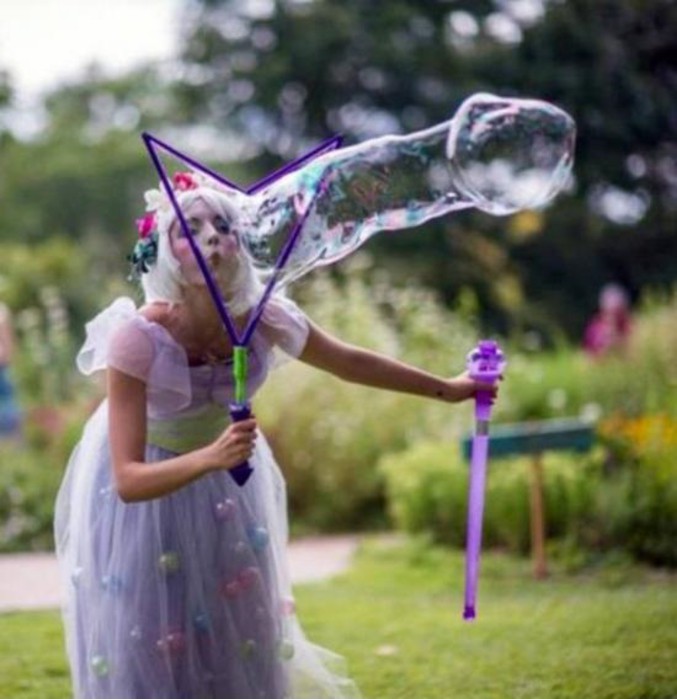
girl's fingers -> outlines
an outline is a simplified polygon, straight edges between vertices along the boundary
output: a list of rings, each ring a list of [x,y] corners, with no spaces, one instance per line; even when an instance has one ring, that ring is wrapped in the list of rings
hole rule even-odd
[[[497,392],[497,387],[493,384],[482,382],[476,382],[475,387],[477,391],[485,391],[494,394]]]
[[[232,429],[238,432],[242,431],[247,432],[255,431],[257,427],[256,420],[252,418],[248,418],[248,419],[236,422],[231,425],[231,429]]]

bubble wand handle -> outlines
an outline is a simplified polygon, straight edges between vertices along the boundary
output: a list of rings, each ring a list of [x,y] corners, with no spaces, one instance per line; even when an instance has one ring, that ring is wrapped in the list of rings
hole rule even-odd
[[[465,594],[463,618],[468,621],[476,618],[476,600],[481,546],[487,463],[489,447],[489,425],[493,401],[489,391],[479,391],[476,396],[475,407],[475,430],[473,438],[469,485],[465,571]],[[504,355],[496,342],[489,340],[482,340],[467,356],[467,370],[472,379],[492,384],[498,380],[506,365]]]
[[[234,423],[245,420],[251,417],[251,408],[250,404],[246,399],[246,383],[248,371],[247,354],[247,350],[246,346],[238,345],[233,348],[233,374],[235,385],[235,401],[229,405],[230,416]],[[230,470],[231,476],[239,486],[243,486],[247,481],[253,472],[252,468],[246,460]]]

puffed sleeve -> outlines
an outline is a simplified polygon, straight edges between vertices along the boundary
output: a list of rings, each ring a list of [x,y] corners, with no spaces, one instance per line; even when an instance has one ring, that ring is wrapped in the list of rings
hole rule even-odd
[[[281,295],[275,294],[267,302],[261,317],[261,332],[270,346],[274,356],[272,364],[276,366],[291,358],[297,358],[302,352],[306,344],[309,332],[309,325],[307,317],[301,309],[291,300]]]
[[[144,382],[149,383],[151,373],[156,362],[157,353],[154,344],[151,325],[140,316],[136,316],[122,323],[111,335],[107,353],[107,366],[118,370]]]
[[[131,298],[120,298],[86,325],[86,339],[77,359],[78,368],[86,375],[112,367],[147,384],[148,411],[151,418],[170,414],[188,405],[191,399],[190,375],[185,352],[162,326],[148,321],[138,313]]]
[[[79,369],[84,375],[89,375],[107,368],[109,348],[112,336],[119,330],[121,326],[128,322],[137,315],[137,310],[133,300],[125,296],[117,299],[108,307],[101,312],[85,326],[86,337],[83,345],[77,356],[76,362]]]

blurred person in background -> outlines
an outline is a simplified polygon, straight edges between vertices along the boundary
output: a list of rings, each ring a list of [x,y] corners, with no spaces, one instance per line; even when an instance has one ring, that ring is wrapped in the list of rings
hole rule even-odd
[[[0,302],[0,439],[10,437],[17,437],[20,431],[20,412],[16,401],[15,390],[10,375],[10,367],[15,345],[11,314],[10,310],[4,303]]]
[[[631,328],[631,319],[628,296],[626,292],[620,285],[611,283],[604,286],[599,295],[599,309],[587,324],[582,345],[589,356],[597,358],[611,354],[624,355],[626,350]]]

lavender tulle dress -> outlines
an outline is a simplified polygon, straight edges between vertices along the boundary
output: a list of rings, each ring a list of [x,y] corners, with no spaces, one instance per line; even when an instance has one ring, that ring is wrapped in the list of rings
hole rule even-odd
[[[212,473],[165,497],[139,503],[123,504],[114,489],[109,451],[107,405],[105,400],[86,424],[81,440],[72,455],[57,499],[55,533],[63,587],[66,641],[75,699],[346,699],[360,696],[353,683],[344,676],[340,657],[307,641],[297,619],[286,560],[287,522],[285,482],[262,434],[250,461],[255,473],[241,489],[226,472]],[[148,464],[208,443],[228,422],[226,406],[234,398],[229,364],[188,366],[185,353],[164,328],[139,316],[131,298],[120,298],[87,325],[87,340],[78,357],[78,366],[87,375],[111,366],[146,382],[148,399]],[[262,384],[278,350],[294,357],[301,352],[307,336],[307,323],[301,311],[289,300],[275,296],[268,304],[250,347],[249,396]]]

